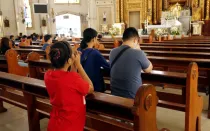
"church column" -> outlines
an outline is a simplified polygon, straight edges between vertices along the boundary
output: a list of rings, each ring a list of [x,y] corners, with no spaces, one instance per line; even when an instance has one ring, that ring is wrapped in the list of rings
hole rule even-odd
[[[21,33],[23,33],[23,35],[27,35],[27,32],[25,23],[21,21],[24,19],[24,8],[23,10],[24,5],[24,1],[22,0],[14,0],[15,9],[16,17],[17,30],[18,34]]]
[[[152,23],[152,8],[153,10],[152,4],[152,0],[149,0],[148,3],[148,11],[147,12],[148,16],[148,20],[151,25]]]
[[[162,8],[162,0],[157,0],[157,11],[158,15],[157,13],[157,19],[158,23],[161,22]]]
[[[48,5],[49,19],[50,23],[49,21],[50,24],[49,31],[50,34],[56,34],[57,33],[56,30],[56,11],[55,13],[53,6],[54,8],[54,1],[50,0],[48,0]]]
[[[168,9],[168,0],[164,0],[164,10]]]
[[[92,28],[97,29],[97,25],[96,22],[97,24],[96,11],[97,13],[96,6],[96,1],[94,0],[88,0],[88,14],[87,18],[88,22],[88,26]]]
[[[210,0],[207,0],[206,9],[206,20],[209,20],[209,17],[210,13],[209,15],[210,11]]]
[[[124,23],[124,0],[121,0],[121,5],[120,3],[121,7],[121,14],[120,12],[121,16],[121,21],[119,22]]]
[[[154,0],[153,0],[153,12],[152,10],[153,14],[153,24],[157,24],[157,9],[156,6],[157,8],[156,3],[158,1]]]
[[[200,5],[199,5],[202,9],[202,20],[206,19],[205,18],[204,14],[205,10],[204,11],[205,7],[205,0],[200,0]]]
[[[116,10],[115,8],[116,12],[116,18],[115,22],[118,23],[120,22],[120,0],[116,0],[116,8],[115,6]]]

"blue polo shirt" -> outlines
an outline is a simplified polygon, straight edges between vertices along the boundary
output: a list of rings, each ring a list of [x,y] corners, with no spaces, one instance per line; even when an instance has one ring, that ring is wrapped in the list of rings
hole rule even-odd
[[[108,62],[106,60],[101,54],[98,50],[90,48],[84,50],[78,49],[82,52],[81,59],[81,63],[84,69],[91,80],[94,86],[94,90],[98,92],[104,92],[106,90],[104,81],[103,76],[103,74],[101,69],[102,67],[105,71],[110,72],[110,66]]]
[[[46,48],[51,44],[45,43],[42,48],[42,50],[46,50]]]

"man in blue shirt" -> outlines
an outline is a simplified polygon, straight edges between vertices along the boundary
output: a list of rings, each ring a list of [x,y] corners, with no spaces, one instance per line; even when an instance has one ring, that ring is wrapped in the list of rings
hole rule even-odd
[[[112,50],[110,54],[111,74],[111,94],[119,96],[129,98],[135,98],[136,93],[138,89],[142,84],[141,73],[142,69],[145,72],[151,72],[153,67],[151,63],[147,58],[145,54],[140,48],[138,41],[139,40],[139,36],[137,30],[134,28],[130,28],[126,29],[123,35],[123,42],[122,46],[119,47]],[[124,52],[119,55],[118,54],[124,50]],[[117,56],[118,56],[118,60],[115,60]],[[124,49],[127,48],[126,50]],[[115,61],[114,63],[112,62]]]
[[[52,36],[48,34],[44,36],[44,40],[45,42],[42,48],[42,50],[46,50],[47,46],[51,45],[52,43]]]

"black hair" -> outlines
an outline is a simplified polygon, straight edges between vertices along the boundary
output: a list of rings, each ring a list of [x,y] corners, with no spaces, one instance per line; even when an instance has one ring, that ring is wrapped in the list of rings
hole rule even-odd
[[[10,35],[10,39],[12,39],[14,36],[15,35]]]
[[[27,39],[32,39],[32,36],[28,36]]]
[[[25,35],[21,38],[26,39],[28,37]]]
[[[1,53],[4,54],[5,54],[7,50],[11,49],[10,48],[9,44],[10,42],[9,38],[5,37],[4,36],[1,40],[1,45],[0,43],[1,47],[0,45]]]
[[[47,42],[51,37],[52,39],[52,36],[48,34],[44,36],[44,41]]]
[[[123,41],[126,41],[132,38],[139,38],[139,35],[137,30],[133,27],[130,27],[126,29],[123,34],[123,39],[122,37]]]
[[[93,38],[97,37],[97,31],[91,28],[86,28],[88,29],[84,30],[83,34],[83,38],[81,42],[80,47],[82,49],[84,49],[88,47],[87,43],[91,41]]]
[[[57,69],[63,68],[65,64],[69,59],[70,57],[71,59],[72,54],[72,50],[70,44],[68,42],[64,41],[60,41],[55,43],[51,46],[49,56],[50,56],[50,60],[52,64],[53,67]]]
[[[23,33],[19,33],[19,36],[22,37]]]

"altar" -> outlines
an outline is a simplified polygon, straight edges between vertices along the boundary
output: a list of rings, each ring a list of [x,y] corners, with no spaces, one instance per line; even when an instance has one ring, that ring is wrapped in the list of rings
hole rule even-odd
[[[149,35],[151,32],[151,30],[156,30],[160,29],[164,32],[162,33],[170,34],[171,28],[176,27],[181,33],[182,29],[182,25],[178,20],[174,19],[172,20],[162,20],[161,25],[147,25],[147,30]]]

